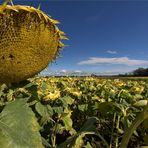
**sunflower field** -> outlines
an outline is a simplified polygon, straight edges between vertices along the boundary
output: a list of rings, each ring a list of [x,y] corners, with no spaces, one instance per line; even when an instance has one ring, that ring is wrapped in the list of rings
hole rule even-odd
[[[148,146],[148,85],[147,80],[123,79],[102,79],[90,77],[35,77],[18,84],[9,85],[3,84],[0,85],[0,147],[5,148],[84,148],[127,148],[143,148]]]

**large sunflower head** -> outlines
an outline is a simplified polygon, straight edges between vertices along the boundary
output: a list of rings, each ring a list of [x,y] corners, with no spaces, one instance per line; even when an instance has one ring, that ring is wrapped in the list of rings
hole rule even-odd
[[[54,60],[57,56],[60,48],[64,46],[60,41],[61,39],[65,39],[64,33],[58,29],[56,25],[59,21],[54,20],[50,17],[40,10],[33,7],[20,5],[1,5],[0,8],[0,82],[4,82],[8,83],[21,81],[33,76],[41,71],[48,66],[48,64]]]

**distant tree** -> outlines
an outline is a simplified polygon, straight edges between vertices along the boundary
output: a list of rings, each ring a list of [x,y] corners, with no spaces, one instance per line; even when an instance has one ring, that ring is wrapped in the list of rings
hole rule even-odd
[[[135,70],[133,72],[134,77],[135,76],[148,76],[148,68],[139,68]]]

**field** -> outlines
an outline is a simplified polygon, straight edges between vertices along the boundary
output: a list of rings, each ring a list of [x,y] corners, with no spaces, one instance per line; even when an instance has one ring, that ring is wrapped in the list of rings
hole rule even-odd
[[[125,148],[128,143],[128,148],[134,148],[144,146],[148,146],[148,78],[106,78],[84,77],[36,77],[20,84],[15,84],[11,85],[2,84],[0,88],[0,133],[0,146],[17,147],[21,146],[35,148],[45,147],[58,148],[119,148],[117,147]]]

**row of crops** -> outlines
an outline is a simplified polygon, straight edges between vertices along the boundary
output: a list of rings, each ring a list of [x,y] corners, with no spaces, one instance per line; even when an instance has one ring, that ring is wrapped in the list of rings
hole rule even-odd
[[[4,148],[20,147],[31,148],[51,147],[54,148],[113,148],[123,147],[128,143],[127,147],[132,148],[143,146],[148,146],[148,84],[146,81],[113,79],[100,79],[89,77],[80,78],[74,77],[48,77],[50,78],[42,77],[35,77],[19,84],[8,85],[2,84],[0,88],[0,145]]]

